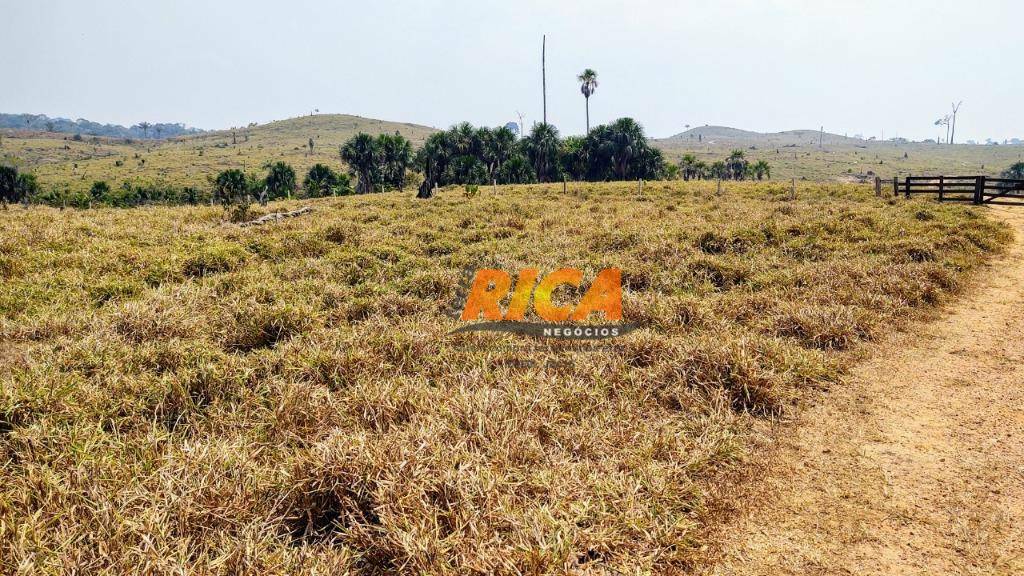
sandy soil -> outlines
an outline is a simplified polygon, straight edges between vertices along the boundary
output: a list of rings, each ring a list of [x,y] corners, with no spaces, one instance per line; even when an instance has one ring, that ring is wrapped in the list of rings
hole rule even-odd
[[[941,574],[1024,574],[1024,208],[993,208],[991,213],[1013,225],[1017,239],[1007,255],[995,262],[938,320],[890,340],[853,371],[848,381],[829,392],[779,438],[778,454],[748,514],[727,530],[719,559],[706,573],[715,575],[836,574],[934,575]]]

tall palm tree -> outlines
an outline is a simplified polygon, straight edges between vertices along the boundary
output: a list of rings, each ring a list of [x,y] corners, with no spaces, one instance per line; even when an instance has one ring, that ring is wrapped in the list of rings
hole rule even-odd
[[[144,138],[148,138],[148,131],[151,126],[151,124],[147,122],[142,122],[137,125],[143,130],[144,134]]]
[[[578,77],[578,79],[581,83],[581,93],[585,96],[586,106],[586,124],[587,132],[589,135],[589,98],[595,91],[598,85],[597,75],[596,71],[588,68],[583,71]]]

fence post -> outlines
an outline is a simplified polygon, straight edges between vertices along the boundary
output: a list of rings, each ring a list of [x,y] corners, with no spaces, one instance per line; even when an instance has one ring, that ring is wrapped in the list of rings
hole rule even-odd
[[[875,193],[876,197],[880,197],[881,195],[881,179],[878,175],[877,177],[876,175],[874,185],[875,183]]]
[[[938,201],[943,201],[944,193],[944,176],[940,174],[939,179]]]
[[[894,176],[893,179],[893,197],[896,198],[899,196],[898,185],[898,176]]]
[[[983,192],[985,185],[985,176],[979,176],[976,178],[974,195],[973,204],[978,205],[983,204]]]
[[[908,175],[905,179],[905,197],[909,199],[911,195],[910,188],[910,178],[912,178]]]

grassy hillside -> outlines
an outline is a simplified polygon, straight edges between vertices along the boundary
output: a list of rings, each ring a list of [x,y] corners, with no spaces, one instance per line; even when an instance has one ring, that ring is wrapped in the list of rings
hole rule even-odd
[[[0,211],[0,546],[5,567],[40,573],[252,573],[555,574],[607,565],[625,573],[662,573],[689,566],[722,514],[711,497],[746,464],[764,457],[754,439],[768,417],[790,410],[809,391],[836,383],[858,343],[883,334],[959,289],[967,273],[1007,241],[1007,232],[977,208],[875,199],[865,186],[805,185],[791,201],[783,185],[728,184],[718,197],[710,183],[651,183],[639,197],[632,184],[508,187],[467,199],[460,190],[445,190],[429,202],[394,193],[317,200],[310,215],[255,229],[225,224],[222,211],[210,207],[68,210],[33,207]],[[579,266],[589,278],[606,265],[623,269],[625,320],[644,327],[609,345],[569,345],[496,334],[449,334],[459,323],[450,315],[465,268],[497,267],[511,271]]]
[[[316,115],[283,120],[249,128],[205,133],[198,136],[159,141],[136,141],[130,144],[117,140],[87,137],[80,143],[62,135],[39,133],[9,133],[4,135],[0,157],[27,168],[37,176],[43,186],[67,186],[74,190],[87,190],[95,180],[103,180],[115,186],[126,180],[138,182],[164,182],[178,186],[208,186],[207,178],[227,168],[259,169],[268,162],[282,160],[292,164],[301,177],[315,163],[327,163],[338,169],[340,165],[339,148],[342,143],[360,131],[372,134],[399,132],[418,147],[434,129],[419,125],[391,122],[346,115]],[[309,153],[307,145],[310,138],[314,140],[313,154]]]
[[[677,162],[685,154],[689,153],[708,163],[722,159],[734,149],[742,149],[752,161],[764,159],[772,166],[772,178],[784,180],[793,178],[819,181],[873,179],[869,171],[884,178],[908,174],[997,175],[1012,164],[1024,159],[1024,146],[994,146],[880,142],[850,138],[840,135],[825,133],[819,148],[819,133],[810,129],[766,134],[715,126],[694,128],[670,138],[654,140],[654,145],[664,152],[668,161]]]

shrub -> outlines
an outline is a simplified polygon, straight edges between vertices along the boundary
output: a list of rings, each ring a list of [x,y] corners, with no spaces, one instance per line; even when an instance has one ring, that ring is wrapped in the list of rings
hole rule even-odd
[[[110,193],[110,187],[105,181],[96,181],[91,188],[89,194],[93,202],[98,203],[102,203],[107,201]]]

